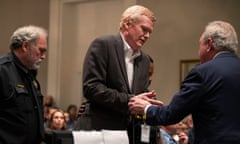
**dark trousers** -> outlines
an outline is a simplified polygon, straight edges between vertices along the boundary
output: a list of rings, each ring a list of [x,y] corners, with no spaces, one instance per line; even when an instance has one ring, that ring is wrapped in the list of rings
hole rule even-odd
[[[160,139],[160,135],[159,128],[156,126],[150,126],[150,142],[148,143],[141,142],[141,125],[144,124],[144,120],[143,119],[139,119],[133,118],[130,123],[128,127],[129,144],[156,144],[158,143]]]

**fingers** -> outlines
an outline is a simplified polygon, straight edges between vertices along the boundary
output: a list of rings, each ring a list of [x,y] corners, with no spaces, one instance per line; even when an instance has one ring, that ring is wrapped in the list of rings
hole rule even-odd
[[[129,100],[131,101],[135,99],[141,99],[147,101],[152,104],[155,105],[159,106],[163,106],[164,104],[162,101],[156,100],[152,98],[157,95],[156,94],[155,92],[147,92],[149,93],[144,93],[139,95],[135,97],[133,97]]]
[[[188,136],[185,134],[187,133],[181,132],[178,134],[179,138],[179,144],[188,144]]]
[[[131,98],[131,99],[128,104],[129,108],[129,110],[131,113],[132,114],[144,114],[144,110],[147,105],[150,104],[149,102],[139,98]]]
[[[143,98],[152,98],[156,96],[156,92],[154,91],[150,91],[152,92],[148,92],[142,93],[134,97]]]
[[[163,106],[164,104],[164,102],[158,100],[150,99],[148,100],[151,104],[159,106]]]
[[[156,92],[154,91],[152,91],[150,92],[143,93],[131,98],[130,100],[129,98],[129,102],[128,104],[129,110],[131,114],[144,114],[144,110],[147,106],[148,105],[153,105],[162,106],[165,104],[162,101],[156,100],[152,98],[156,96]]]

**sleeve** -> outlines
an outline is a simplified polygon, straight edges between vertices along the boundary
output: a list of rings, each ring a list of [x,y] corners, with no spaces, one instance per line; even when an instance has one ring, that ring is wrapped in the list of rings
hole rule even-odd
[[[192,70],[185,79],[182,84],[179,92],[175,94],[169,105],[163,106],[150,106],[147,110],[147,118],[146,120],[147,124],[154,125],[167,125],[176,123],[182,120],[184,117],[193,112],[198,108],[204,95],[206,90],[205,90],[202,77],[200,75],[197,71],[193,70]]]

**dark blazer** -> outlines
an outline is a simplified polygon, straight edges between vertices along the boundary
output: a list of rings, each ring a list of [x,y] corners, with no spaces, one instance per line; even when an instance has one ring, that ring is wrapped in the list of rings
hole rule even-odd
[[[160,107],[150,106],[147,112],[147,123],[153,125],[167,125],[175,123],[181,120],[186,116],[191,113],[193,118],[194,126],[194,132],[195,136],[194,141],[195,144],[221,144],[240,143],[240,114],[236,111],[240,110],[240,61],[238,57],[232,53],[228,52],[226,53],[221,53],[212,60],[193,68],[183,82],[180,90],[173,98],[169,105]]]
[[[43,124],[43,97],[40,90],[40,86],[36,78],[36,71],[30,71],[25,69],[17,58],[11,52],[10,54],[0,57],[0,144],[39,144],[42,139],[44,135]]]
[[[134,74],[132,90],[129,89],[127,74],[125,65],[123,40],[121,38],[120,34],[115,35],[100,37],[95,39],[91,44],[85,57],[83,69],[83,89],[84,95],[88,101],[85,112],[81,116],[78,120],[77,125],[75,129],[92,130],[92,129],[97,130],[105,129],[114,130],[126,130],[128,125],[129,120],[128,101],[130,96],[137,94],[147,91],[147,88],[149,84],[149,65],[150,61],[147,55],[142,52],[140,56],[135,59],[134,70]]]

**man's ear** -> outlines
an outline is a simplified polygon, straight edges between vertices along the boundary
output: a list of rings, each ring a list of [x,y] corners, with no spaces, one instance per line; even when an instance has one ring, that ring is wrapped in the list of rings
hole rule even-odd
[[[212,46],[213,41],[212,38],[208,38],[207,43],[207,52],[211,52],[209,51],[214,50],[213,45]]]
[[[128,22],[124,22],[124,29],[128,29],[129,25],[129,23]]]
[[[22,48],[24,51],[28,51],[26,50],[29,49],[29,42],[25,40],[24,42],[23,40]]]
[[[129,27],[132,23],[132,21],[128,19],[127,18],[124,22],[124,28],[126,29],[130,28]]]

